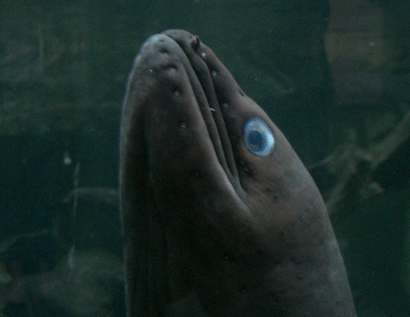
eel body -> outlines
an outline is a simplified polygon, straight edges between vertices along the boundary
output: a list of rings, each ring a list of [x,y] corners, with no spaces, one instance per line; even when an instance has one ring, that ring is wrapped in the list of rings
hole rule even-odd
[[[198,37],[182,30],[169,30],[150,37],[142,46],[135,60],[129,79],[123,106],[120,147],[120,198],[126,269],[126,296],[128,317],[144,316],[203,316],[234,317],[267,316],[300,316],[349,317],[356,315],[348,280],[343,261],[324,202],[311,176],[285,137],[262,109],[243,92],[230,73],[209,47],[202,43]]]

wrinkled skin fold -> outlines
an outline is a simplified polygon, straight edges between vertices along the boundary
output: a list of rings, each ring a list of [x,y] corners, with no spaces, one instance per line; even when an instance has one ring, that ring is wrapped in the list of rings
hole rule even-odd
[[[195,36],[183,30],[169,30],[149,38],[141,47],[130,74],[122,114],[120,152],[120,190],[126,272],[127,317],[144,316],[222,316],[226,317],[275,316],[356,316],[344,264],[322,197],[308,172],[284,136],[261,108],[243,92],[229,72],[212,51]],[[245,144],[244,126],[250,118],[262,119],[274,137],[274,149],[266,156],[254,155]]]

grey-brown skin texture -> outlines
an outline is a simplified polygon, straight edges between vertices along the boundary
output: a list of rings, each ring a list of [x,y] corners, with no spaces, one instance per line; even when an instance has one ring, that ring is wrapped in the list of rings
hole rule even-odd
[[[261,108],[243,92],[229,72],[212,51],[195,36],[183,30],[169,30],[149,38],[142,46],[130,74],[122,115],[120,153],[120,190],[126,272],[126,292],[128,316],[222,316],[226,317],[275,316],[332,316],[348,317],[356,315],[344,265],[324,202],[312,178],[284,136]],[[254,117],[262,119],[273,133],[275,140],[274,149],[267,157],[256,156],[247,149],[243,140],[245,122]]]

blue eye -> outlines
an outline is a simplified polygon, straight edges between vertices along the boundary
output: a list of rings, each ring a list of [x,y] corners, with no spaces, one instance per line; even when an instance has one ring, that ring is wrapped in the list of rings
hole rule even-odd
[[[274,137],[272,132],[263,120],[259,118],[252,118],[245,124],[244,131],[244,138],[245,144],[249,151],[254,154],[261,157],[268,156],[272,151],[274,147],[275,141]]]

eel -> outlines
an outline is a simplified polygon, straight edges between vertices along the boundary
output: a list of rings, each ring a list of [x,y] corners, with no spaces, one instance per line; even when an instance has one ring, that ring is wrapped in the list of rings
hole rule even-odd
[[[350,317],[356,314],[344,264],[324,202],[311,176],[285,137],[259,105],[244,93],[228,70],[210,49],[199,38],[184,30],[169,30],[152,36],[145,41],[135,59],[129,77],[123,105],[120,136],[120,201],[126,273],[127,317],[144,316],[217,316],[232,317],[261,316],[337,316]]]

